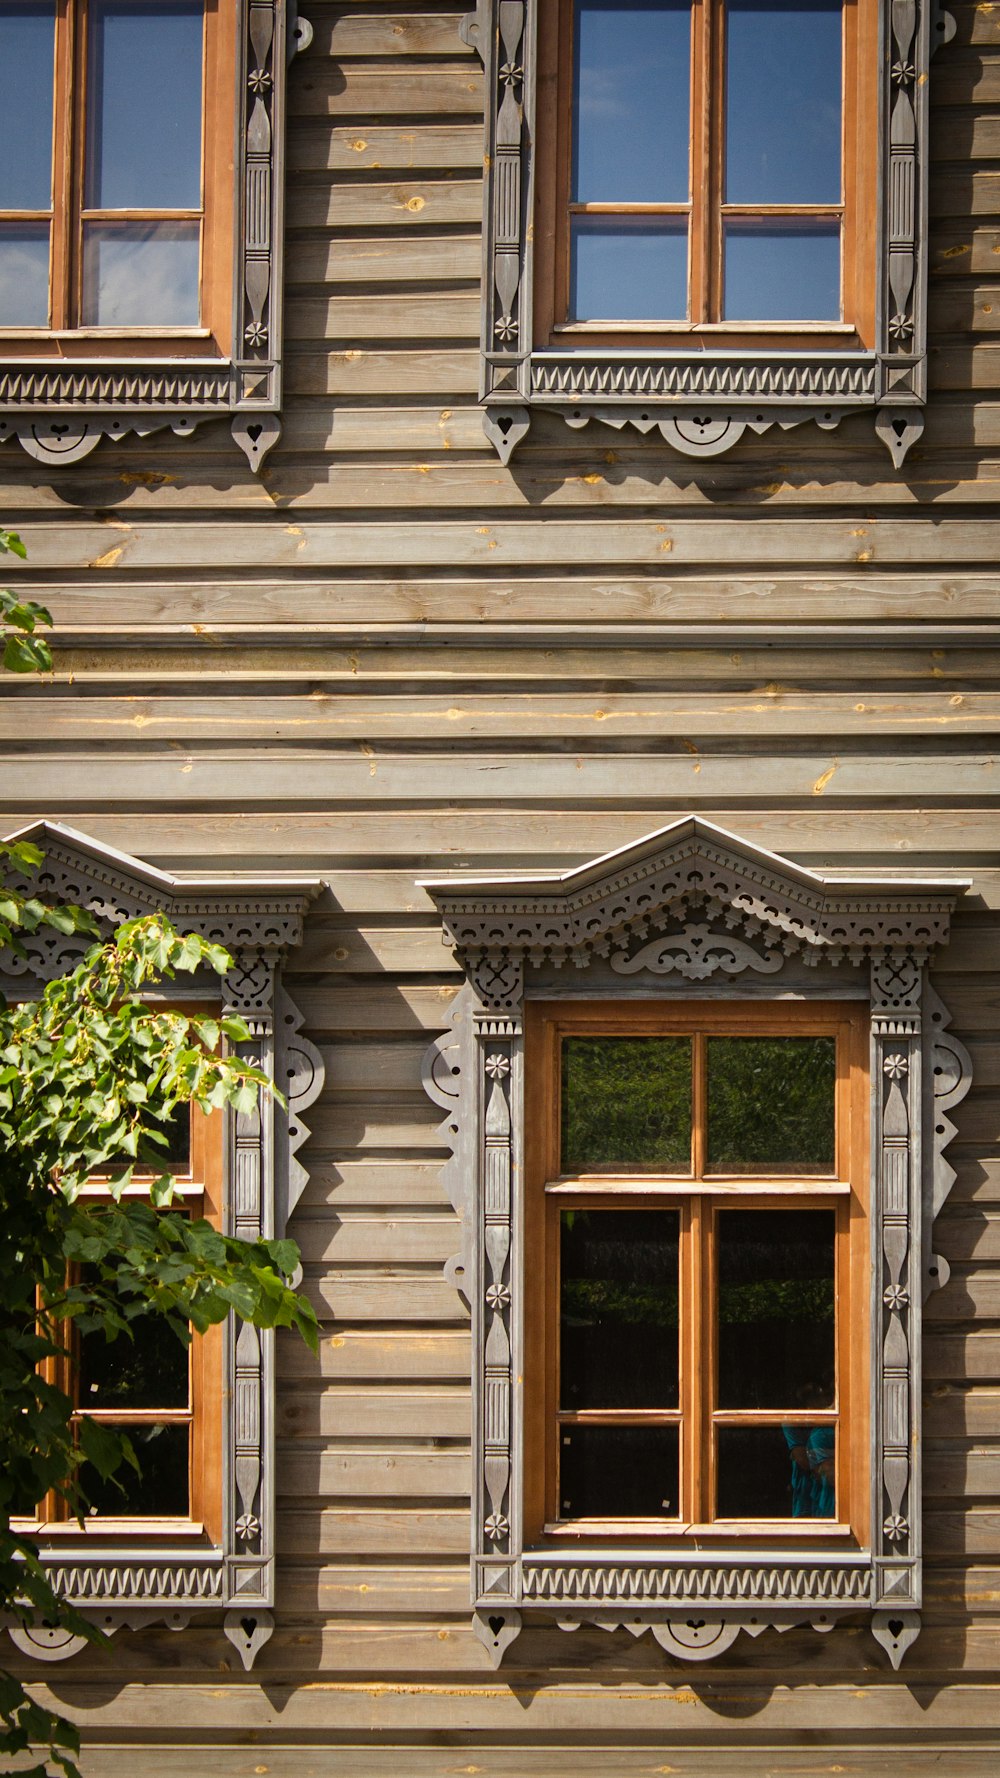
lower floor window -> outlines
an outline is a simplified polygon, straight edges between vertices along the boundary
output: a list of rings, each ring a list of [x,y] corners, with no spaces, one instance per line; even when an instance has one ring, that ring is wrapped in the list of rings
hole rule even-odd
[[[533,1536],[775,1537],[847,1538],[863,1544],[866,1529],[867,1399],[867,1025],[847,1006],[629,1006],[533,1006],[528,1023],[528,1126],[538,1137],[526,1206],[528,1255],[544,1255],[531,1303],[527,1501]]]

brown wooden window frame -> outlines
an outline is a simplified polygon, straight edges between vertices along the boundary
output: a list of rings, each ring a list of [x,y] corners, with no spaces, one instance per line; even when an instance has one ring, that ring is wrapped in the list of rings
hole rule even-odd
[[[0,210],[0,223],[48,222],[50,226],[49,323],[46,327],[3,327],[0,340],[28,355],[84,357],[96,351],[137,358],[147,356],[151,338],[165,355],[204,356],[227,354],[232,346],[233,216],[232,70],[235,56],[235,8],[224,0],[205,0],[203,34],[201,168],[202,203],[198,209],[90,209],[85,202],[88,111],[87,77],[90,36],[90,0],[58,0],[55,18],[53,105],[52,202],[50,210]],[[103,326],[82,321],[83,232],[86,224],[144,221],[197,221],[200,225],[200,317],[194,326]]]
[[[150,1425],[183,1425],[189,1428],[189,1512],[155,1516],[127,1513],[86,1513],[82,1521],[73,1516],[64,1497],[54,1490],[47,1495],[30,1527],[43,1543],[79,1539],[92,1541],[202,1539],[217,1545],[222,1535],[223,1499],[222,1452],[222,1395],[224,1328],[221,1324],[191,1338],[188,1353],[189,1398],[187,1408],[95,1408],[79,1402],[78,1337],[69,1323],[65,1354],[46,1365],[52,1380],[74,1403],[74,1423],[81,1415],[124,1431]],[[175,1168],[176,1190],[170,1207],[223,1226],[225,1116],[218,1110],[206,1115],[193,1106],[190,1110],[190,1150],[188,1162]],[[126,1187],[122,1196],[146,1199],[155,1173],[151,1168],[137,1166],[132,1184]],[[98,1173],[81,1194],[86,1199],[111,1202],[106,1183],[110,1175]],[[164,1329],[164,1339],[177,1339],[173,1333]]]
[[[568,1004],[537,1001],[525,1005],[525,1248],[533,1256],[525,1312],[525,1538],[536,1548],[595,1542],[655,1542],[659,1548],[710,1547],[734,1541],[748,1548],[787,1542],[791,1547],[862,1549],[868,1544],[870,1504],[868,1292],[869,1276],[868,1194],[870,1105],[867,1017],[855,1004],[830,1002],[800,1004],[583,1002]],[[790,1413],[722,1410],[714,1406],[714,1244],[718,1213],[735,1208],[836,1210],[837,1407],[815,1417],[851,1430],[837,1439],[837,1520],[724,1519],[714,1513],[714,1428],[727,1424],[780,1424]],[[680,1212],[680,1402],[677,1411],[568,1412],[559,1408],[559,1219],[563,1209],[672,1209]],[[559,1172],[561,1047],[564,1037],[579,1036],[692,1036],[694,1049],[691,1171],[687,1173],[564,1176]],[[835,1164],[831,1173],[772,1177],[706,1172],[704,1040],[709,1036],[832,1036],[837,1054]],[[559,1513],[557,1487],[561,1426],[574,1423],[677,1423],[681,1428],[681,1502],[676,1518],[567,1518]]]
[[[843,0],[842,199],[840,205],[728,205],[724,200],[725,0],[692,0],[689,200],[686,204],[572,203],[571,196],[573,121],[572,68],[575,0],[557,0],[557,5],[539,10],[539,91],[554,92],[555,103],[539,105],[537,125],[535,340],[559,347],[577,343],[611,347],[700,338],[720,349],[854,349],[873,346],[875,337],[875,221],[877,206],[877,0]],[[679,321],[586,322],[569,318],[569,232],[573,214],[683,216],[689,220],[689,316]],[[841,219],[841,322],[744,322],[722,319],[723,225],[727,218],[743,220],[769,216]]]

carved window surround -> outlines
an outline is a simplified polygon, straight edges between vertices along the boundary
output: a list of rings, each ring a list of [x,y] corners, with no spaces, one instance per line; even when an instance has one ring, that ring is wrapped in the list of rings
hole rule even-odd
[[[956,22],[937,0],[880,0],[876,343],[871,350],[740,351],[665,347],[600,349],[583,344],[566,350],[537,345],[532,330],[535,105],[538,0],[480,0],[460,26],[461,38],[478,52],[486,71],[483,305],[481,388],[485,432],[505,464],[528,431],[534,412],[552,411],[578,429],[592,421],[659,434],[671,447],[688,456],[713,457],[731,449],[747,428],[756,433],[813,421],[823,429],[835,428],[846,414],[868,412],[897,469],[923,430],[926,378],[928,67],[934,50],[953,36]]]
[[[747,844],[699,818],[690,818],[561,876],[425,881],[468,979],[456,1002],[453,1029],[429,1049],[423,1078],[430,1097],[447,1112],[441,1134],[454,1153],[443,1179],[462,1221],[462,1248],[445,1270],[472,1308],[474,1378],[472,1597],[476,1630],[496,1665],[531,1615],[543,1613],[571,1630],[583,1623],[653,1635],[674,1656],[691,1661],[719,1655],[744,1631],[751,1635],[804,1622],[828,1631],[843,1613],[865,1610],[894,1667],[919,1632],[921,1596],[921,1303],[947,1280],[948,1265],[932,1251],[933,1224],[955,1176],[944,1154],[956,1130],[948,1115],[969,1089],[972,1066],[926,973],[930,957],[947,940],[951,910],[966,881],[829,879]],[[523,1221],[523,999],[661,997],[682,997],[841,996],[868,1001],[871,1025],[872,1247],[871,1548],[848,1554],[734,1547],[725,1552],[526,1547],[522,1531]]]
[[[0,360],[0,442],[16,438],[30,456],[49,467],[77,462],[91,453],[104,437],[144,436],[167,426],[184,437],[208,419],[230,418],[233,437],[255,472],[280,436],[286,72],[290,59],[312,41],[312,25],[297,16],[295,0],[237,0],[237,64],[233,71],[235,163],[235,207],[231,338],[236,344],[231,358],[161,356],[110,358],[97,353],[91,358],[17,357],[9,342]]]
[[[310,1132],[302,1116],[323,1089],[324,1071],[319,1050],[301,1034],[302,1017],[281,981],[281,959],[301,942],[305,912],[322,885],[315,879],[182,880],[104,846],[65,826],[43,822],[10,837],[34,841],[45,855],[31,886],[50,902],[72,902],[90,909],[105,932],[134,917],[162,911],[180,928],[226,946],[235,958],[222,984],[210,974],[184,985],[184,998],[201,997],[244,1019],[252,1036],[234,1052],[262,1069],[286,1096],[287,1111],[263,1093],[253,1113],[227,1112],[223,1231],[249,1240],[281,1236],[309,1178],[297,1154]],[[96,1538],[71,1549],[42,1546],[41,1554],[57,1592],[88,1612],[105,1632],[162,1621],[179,1630],[201,1609],[225,1610],[224,1630],[248,1667],[272,1632],[275,1574],[274,1330],[260,1330],[231,1318],[226,1330],[223,1399],[223,1540],[216,1548],[180,1539],[127,1547],[119,1536],[103,1547]],[[43,928],[24,939],[25,959],[3,954],[0,981],[8,994],[26,996],[76,965],[89,940]],[[7,1625],[21,1651],[49,1661],[66,1658],[84,1646],[83,1639],[40,1625],[26,1631]]]

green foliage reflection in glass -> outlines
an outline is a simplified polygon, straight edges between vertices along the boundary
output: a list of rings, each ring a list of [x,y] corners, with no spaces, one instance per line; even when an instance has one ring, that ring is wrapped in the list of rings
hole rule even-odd
[[[598,1172],[689,1172],[691,1163],[692,1079],[691,1042],[688,1037],[570,1037],[562,1043],[561,1172],[575,1174]]]
[[[758,1174],[832,1171],[834,1164],[836,1054],[833,1037],[708,1037],[708,1165],[710,1170]]]

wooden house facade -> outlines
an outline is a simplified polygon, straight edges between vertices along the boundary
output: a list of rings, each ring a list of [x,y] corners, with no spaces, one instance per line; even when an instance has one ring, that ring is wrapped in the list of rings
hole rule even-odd
[[[113,914],[160,903],[227,940],[249,969],[226,993],[252,1018],[292,1110],[265,1132],[230,1131],[235,1227],[288,1227],[323,1328],[318,1359],[284,1336],[261,1357],[232,1341],[223,1407],[229,1436],[225,1507],[243,1527],[190,1598],[169,1538],[159,1556],[116,1530],[87,1598],[114,1633],[110,1656],[23,1638],[10,1658],[83,1728],[85,1778],[159,1774],[565,1778],[903,1773],[985,1778],[1000,1757],[1000,933],[996,729],[1000,708],[1000,10],[956,0],[949,13],[899,0],[859,27],[857,61],[900,68],[916,135],[902,141],[888,72],[857,86],[874,169],[857,197],[858,310],[855,379],[822,382],[814,337],[794,341],[801,392],[765,384],[766,338],[743,399],[700,385],[663,403],[632,340],[639,383],[611,388],[605,340],[571,389],[555,359],[510,343],[552,271],[530,190],[554,177],[552,37],[560,8],[311,1],[307,28],[276,6],[220,0],[212,55],[243,58],[239,144],[213,148],[239,192],[234,322],[211,357],[189,328],[182,377],[116,365],[113,391],[77,313],[26,378],[24,328],[0,365],[0,515],[29,548],[5,576],[54,614],[54,675],[3,684],[2,832],[43,827],[55,885]],[[546,1029],[584,1033],[852,1031],[837,1119],[851,1124],[864,1225],[844,1263],[840,1364],[855,1521],[840,1538],[642,1531],[549,1536],[544,1407],[550,1326],[539,1192],[559,1176]],[[915,159],[914,224],[885,206]],[[252,1216],[238,1196],[241,1154],[264,1183]]]

